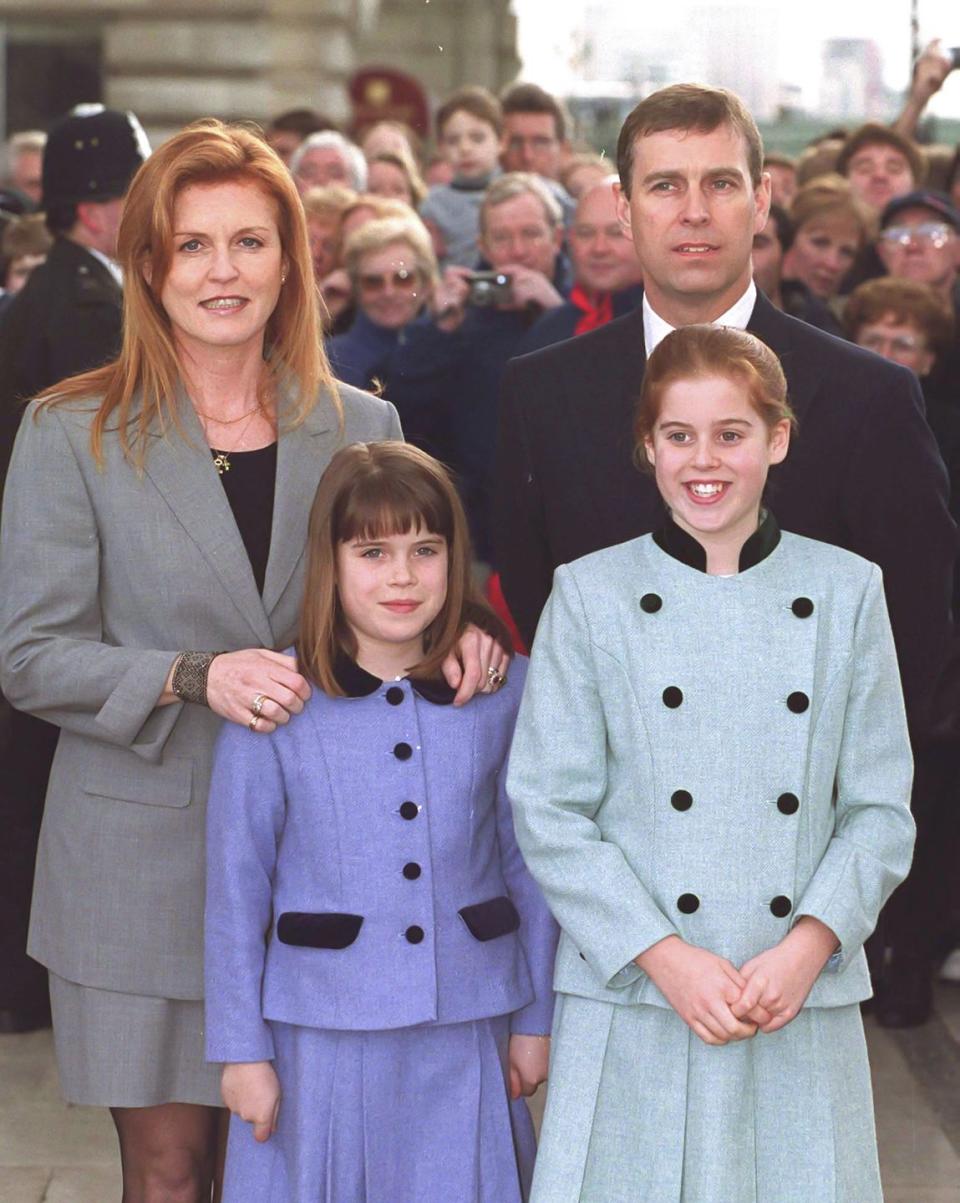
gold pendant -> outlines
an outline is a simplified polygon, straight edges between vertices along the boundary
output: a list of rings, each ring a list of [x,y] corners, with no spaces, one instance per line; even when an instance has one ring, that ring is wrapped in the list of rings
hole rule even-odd
[[[224,452],[219,452],[213,459],[214,465],[220,475],[230,470],[231,465],[228,457],[228,453]]]

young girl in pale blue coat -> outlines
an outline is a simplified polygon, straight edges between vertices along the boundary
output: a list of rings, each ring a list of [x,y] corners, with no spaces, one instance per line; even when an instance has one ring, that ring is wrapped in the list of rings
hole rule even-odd
[[[507,777],[521,848],[562,928],[555,981],[558,992],[549,1092],[533,1190],[535,1203],[881,1203],[869,1070],[858,1004],[871,993],[862,945],[886,899],[909,869],[914,830],[908,807],[912,766],[895,655],[878,567],[848,552],[787,533],[760,506],[769,468],[787,455],[792,423],[782,371],[773,353],[745,331],[694,325],[669,334],[647,361],[637,421],[638,450],[653,468],[668,511],[662,530],[561,567],[538,629]]]
[[[503,777],[526,664],[490,673],[492,690],[459,709],[438,670],[473,609],[466,518],[443,467],[410,445],[386,442],[346,447],[331,461],[311,512],[304,610],[297,652],[300,669],[316,686],[300,717],[265,736],[254,698],[249,731],[225,728],[217,749],[209,803],[206,929],[206,1035],[208,1059],[224,1063],[223,1094],[232,1116],[223,1196],[231,1203],[522,1203],[532,1170],[533,1133],[524,1100],[545,1077],[553,999],[550,979],[558,931],[517,849]]]

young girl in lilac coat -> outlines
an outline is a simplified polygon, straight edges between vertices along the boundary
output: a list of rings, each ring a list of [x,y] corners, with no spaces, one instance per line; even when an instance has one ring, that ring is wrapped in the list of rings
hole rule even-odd
[[[310,519],[306,598],[296,654],[314,690],[301,715],[274,729],[251,699],[251,730],[224,729],[218,746],[209,801],[206,930],[207,1056],[223,1064],[223,1097],[232,1114],[224,1197],[228,1203],[519,1203],[526,1198],[535,1148],[524,1099],[545,1079],[553,1001],[551,977],[557,930],[518,851],[504,785],[505,767],[527,662],[515,659],[507,677],[491,669],[492,690],[459,709],[438,668],[478,605],[470,586],[470,552],[462,506],[442,466],[410,445],[385,442],[344,448],[331,462],[317,493]]]

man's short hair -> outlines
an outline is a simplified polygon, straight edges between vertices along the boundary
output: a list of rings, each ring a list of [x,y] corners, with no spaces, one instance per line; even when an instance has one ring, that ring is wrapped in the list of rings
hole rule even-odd
[[[949,349],[953,342],[954,318],[950,305],[929,286],[920,282],[888,277],[882,277],[864,282],[851,293],[844,308],[843,321],[848,336],[854,341],[863,326],[880,321],[888,317],[899,323],[912,323],[923,332],[932,351],[938,355]]]
[[[435,127],[438,137],[442,135],[445,124],[458,112],[466,112],[478,120],[490,125],[498,137],[502,134],[503,122],[503,111],[500,103],[494,94],[485,88],[471,85],[459,89],[446,99],[436,112]]]
[[[540,201],[548,224],[555,230],[563,221],[563,211],[559,202],[540,177],[532,173],[522,172],[504,173],[493,181],[486,190],[480,209],[479,220],[481,236],[485,235],[487,214],[491,208],[526,194],[532,194]]]
[[[626,119],[620,132],[617,148],[617,166],[623,193],[629,198],[635,146],[638,139],[656,133],[671,131],[693,131],[707,135],[725,124],[743,137],[746,145],[749,174],[754,187],[759,186],[762,176],[764,154],[762,140],[755,121],[739,97],[729,90],[689,82],[664,87],[638,103]]]
[[[47,139],[46,132],[39,130],[28,130],[15,133],[8,139],[7,146],[8,157],[11,162],[21,154],[27,152],[42,153],[45,147]]]
[[[336,123],[326,115],[315,109],[306,107],[300,107],[287,110],[273,117],[268,124],[267,131],[288,132],[305,138],[314,133],[338,129]]]
[[[897,151],[905,157],[910,166],[914,181],[918,185],[923,182],[926,172],[925,160],[914,142],[904,137],[892,128],[879,123],[868,122],[852,132],[843,145],[837,158],[835,170],[842,175],[847,176],[850,163],[854,156],[867,145],[878,144],[887,146]]]
[[[308,152],[315,149],[332,148],[339,152],[351,177],[351,185],[357,193],[365,190],[367,179],[367,165],[365,157],[359,147],[336,130],[325,130],[309,135],[294,151],[290,160],[289,167],[291,174],[296,175],[301,163]]]
[[[556,136],[559,142],[566,141],[569,122],[565,109],[554,96],[536,84],[528,83],[517,83],[510,86],[501,93],[500,99],[504,116],[516,113],[544,113],[553,116]]]

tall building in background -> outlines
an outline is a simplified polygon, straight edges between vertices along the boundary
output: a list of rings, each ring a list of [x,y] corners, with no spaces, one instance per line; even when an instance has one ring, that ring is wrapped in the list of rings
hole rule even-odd
[[[890,99],[882,78],[882,61],[878,45],[870,39],[834,38],[823,43],[823,72],[819,109],[825,115],[843,120],[884,119],[889,115]]]
[[[757,120],[768,121],[777,116],[781,98],[779,59],[779,11],[757,3],[699,4],[693,8],[682,32],[682,41],[689,39],[693,70],[690,77],[733,90],[741,97]]]

